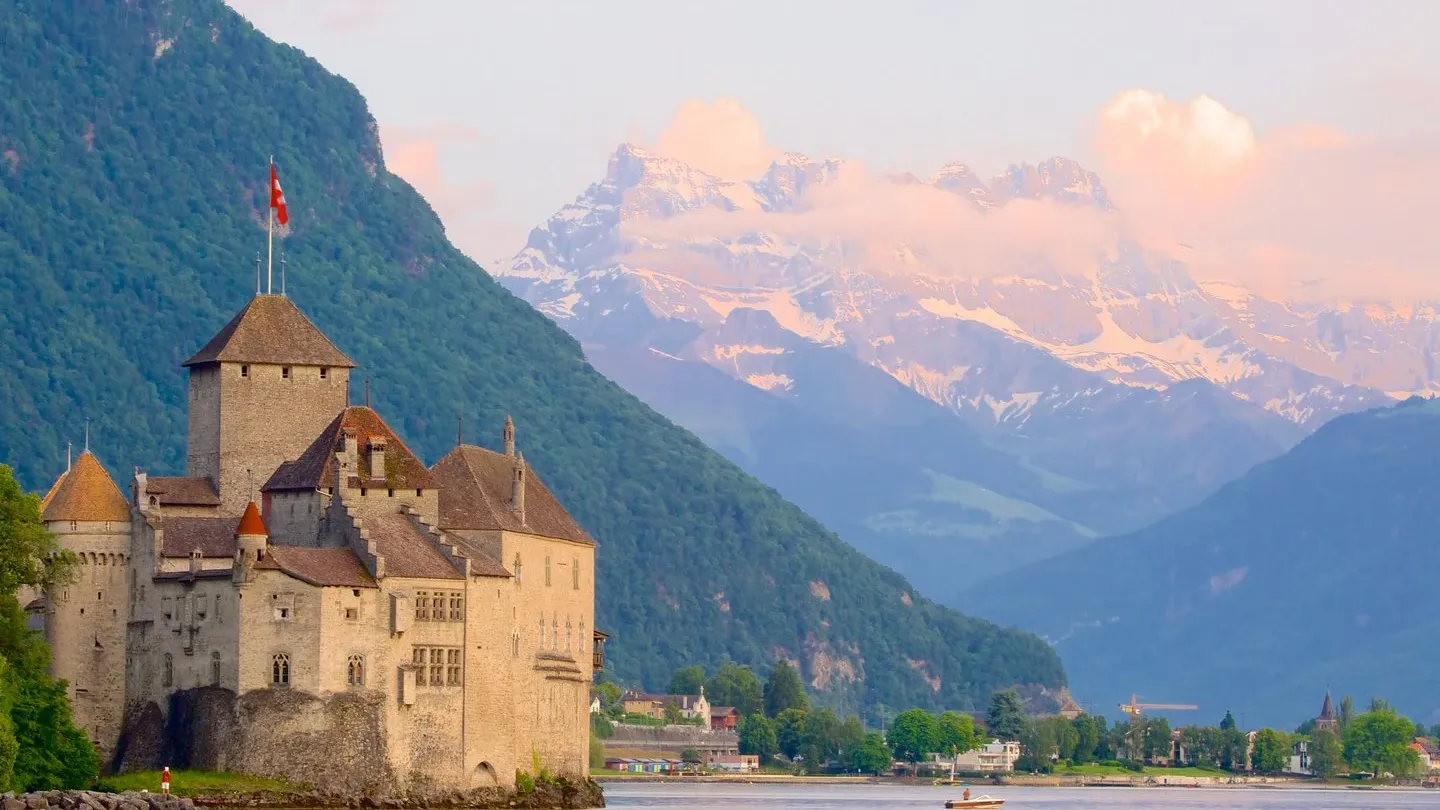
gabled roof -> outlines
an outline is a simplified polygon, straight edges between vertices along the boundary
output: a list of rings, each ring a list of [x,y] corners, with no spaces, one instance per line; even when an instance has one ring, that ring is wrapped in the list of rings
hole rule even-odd
[[[375,545],[375,553],[384,557],[384,576],[391,577],[462,580],[464,576],[409,517],[399,514],[391,514],[365,520],[364,524]]]
[[[356,468],[346,484],[351,487],[381,486],[370,479],[370,450],[374,439],[383,439],[385,443],[385,486],[395,489],[435,489],[439,481],[371,408],[361,406],[350,406],[340,413],[296,460],[283,463],[263,486],[262,491],[307,490],[332,486],[335,475],[335,453],[343,449],[346,432],[353,433],[357,441]]]
[[[470,560],[470,572],[472,576],[507,578],[514,576],[502,563],[478,545],[458,535],[448,534],[447,539],[454,544],[458,553]]]
[[[284,295],[257,295],[198,352],[182,365],[193,366],[219,362],[241,362],[341,367],[354,367],[355,363],[346,356]]]
[[[161,554],[165,557],[187,557],[194,551],[198,550],[204,558],[233,558],[236,550],[236,530],[240,519],[232,517],[163,517],[161,528],[163,534]]]
[[[377,587],[375,582],[356,555],[349,548],[315,548],[288,546],[270,546],[264,558],[256,564],[255,568],[277,570],[309,584],[324,587],[373,588]]]
[[[82,452],[75,460],[71,469],[59,479],[43,501],[42,519],[46,521],[100,521],[125,522],[131,520],[128,502],[95,456],[87,450]]]
[[[209,478],[199,477],[148,477],[146,481],[146,493],[157,498],[159,505],[196,506],[219,506],[220,499],[213,483]]]
[[[452,450],[432,468],[440,483],[440,528],[450,530],[501,530],[519,532],[588,544],[595,542],[574,520],[533,471],[526,469],[524,524],[509,504],[516,461],[514,457],[472,445],[461,445]]]

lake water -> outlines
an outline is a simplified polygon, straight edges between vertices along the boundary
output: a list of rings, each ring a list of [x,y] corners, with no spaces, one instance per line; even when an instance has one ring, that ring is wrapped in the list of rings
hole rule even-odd
[[[1107,810],[1114,808],[1145,810],[1397,810],[1404,808],[1440,808],[1440,790],[1412,791],[1336,790],[1256,788],[1038,788],[985,786],[971,786],[972,798],[985,794],[1006,800],[1002,810]],[[945,799],[960,798],[963,788],[857,784],[831,785],[751,785],[716,783],[692,784],[609,783],[603,786],[609,808],[644,808],[648,810],[907,810],[943,810]]]

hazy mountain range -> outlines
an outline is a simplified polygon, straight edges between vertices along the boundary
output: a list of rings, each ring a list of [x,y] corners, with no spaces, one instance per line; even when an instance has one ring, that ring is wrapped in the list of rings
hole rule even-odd
[[[605,177],[532,232],[525,249],[489,268],[498,279],[578,338],[597,367],[939,599],[999,571],[1082,545],[1096,536],[1132,530],[1197,501],[1260,461],[1275,456],[1330,418],[1436,389],[1435,348],[1440,335],[1434,306],[1307,304],[1269,300],[1233,283],[1196,282],[1177,253],[1151,250],[1118,233],[1109,248],[1077,264],[1050,261],[1043,252],[995,252],[984,229],[1010,206],[1056,205],[1106,213],[1113,205],[1099,177],[1063,157],[1014,167],[989,180],[954,162],[926,180],[907,175],[856,184],[846,163],[786,153],[756,179],[726,180],[628,144],[612,156]],[[889,199],[895,194],[925,194],[973,215],[979,229],[950,240]]]

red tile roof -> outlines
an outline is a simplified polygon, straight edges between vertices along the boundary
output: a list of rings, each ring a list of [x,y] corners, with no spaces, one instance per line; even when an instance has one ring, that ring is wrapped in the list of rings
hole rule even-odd
[[[84,451],[75,460],[71,470],[62,476],[43,501],[42,519],[46,521],[100,521],[125,522],[131,520],[128,502],[95,456],[88,451]]]
[[[236,528],[236,535],[263,535],[268,536],[268,530],[256,506],[252,500],[247,506]]]
[[[355,363],[346,356],[286,297],[277,295],[257,295],[198,352],[182,365],[193,366],[219,362],[242,362],[339,367],[354,367]]]
[[[170,505],[219,506],[220,499],[213,483],[209,478],[197,477],[149,477],[146,481],[146,491],[148,495],[155,496],[161,506]]]
[[[306,490],[333,486],[335,478],[335,453],[343,448],[346,433],[354,435],[357,441],[357,468],[349,478],[347,486],[352,488],[367,487],[402,489],[436,489],[438,480],[373,410],[363,406],[351,406],[342,411],[320,434],[298,459],[282,464],[264,485],[262,491]],[[385,442],[385,476],[383,484],[370,479],[371,446],[376,438]]]
[[[516,458],[477,446],[461,445],[442,458],[432,469],[439,481],[440,528],[456,530],[507,530],[589,544],[594,542],[570,515],[531,469],[526,470],[524,524],[510,505]]]
[[[363,524],[374,543],[376,553],[384,558],[384,577],[396,577],[463,580],[463,576],[424,532],[405,515],[393,514],[364,520]]]
[[[264,559],[256,564],[256,568],[278,570],[309,584],[324,587],[373,588],[378,586],[357,556],[349,548],[315,548],[288,546],[270,546]]]
[[[164,517],[162,521],[162,557],[187,557],[197,548],[204,557],[218,558],[223,557],[233,558],[236,550],[236,530],[240,519],[231,517],[214,518],[180,517]]]

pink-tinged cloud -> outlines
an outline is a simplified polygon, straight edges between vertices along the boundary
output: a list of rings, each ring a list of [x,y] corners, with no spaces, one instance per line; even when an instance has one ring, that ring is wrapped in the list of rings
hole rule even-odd
[[[1399,142],[1359,138],[1322,126],[1296,125],[1257,135],[1248,121],[1205,96],[1183,104],[1144,90],[1121,92],[1102,109],[1093,141],[1102,163],[1097,166],[1127,224],[1144,244],[1160,249],[1189,245],[1180,255],[1199,277],[1237,281],[1271,297],[1307,299],[1440,299],[1440,232],[1430,222],[1440,206],[1440,138],[1424,137]]]
[[[712,102],[689,98],[678,108],[668,125],[658,136],[655,146],[657,153],[685,162],[696,169],[724,179],[741,180],[750,178],[765,170],[779,151],[767,146],[758,119],[733,98],[719,98]]]

